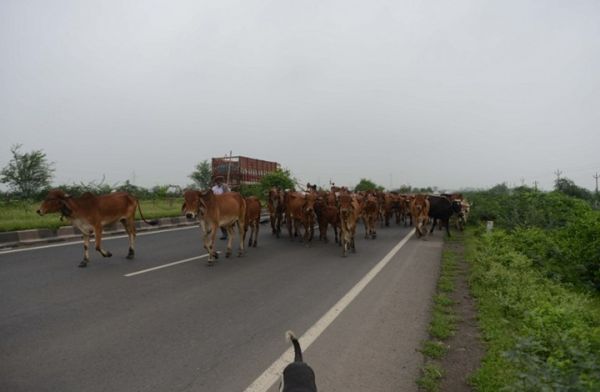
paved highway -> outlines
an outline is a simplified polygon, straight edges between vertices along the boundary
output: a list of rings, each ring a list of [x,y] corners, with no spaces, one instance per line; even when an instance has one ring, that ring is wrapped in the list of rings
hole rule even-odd
[[[197,226],[138,235],[136,260],[126,260],[127,240],[122,238],[107,239],[104,245],[114,256],[105,260],[95,251],[88,269],[76,268],[82,257],[82,244],[69,244],[0,253],[0,391],[212,391],[276,391],[270,372],[278,373],[277,360],[289,347],[283,333],[291,328],[306,348],[305,358],[316,372],[320,391],[413,391],[423,357],[417,350],[426,336],[431,300],[439,272],[441,233],[424,242],[411,236],[411,230],[397,226],[378,230],[377,240],[364,240],[362,224],[357,231],[357,253],[342,259],[338,246],[316,242],[309,248],[283,237],[276,240],[263,224],[257,248],[248,249],[244,258],[220,258],[215,267],[207,267]]]

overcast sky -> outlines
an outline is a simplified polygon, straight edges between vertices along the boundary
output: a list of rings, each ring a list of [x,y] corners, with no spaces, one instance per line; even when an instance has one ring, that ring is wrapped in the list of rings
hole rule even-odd
[[[189,175],[198,161],[229,153],[276,161],[303,181],[354,185],[364,176],[386,187],[436,185],[441,188],[486,187],[505,181],[512,184],[539,182],[542,188],[550,189],[556,168],[583,187],[594,188],[593,174],[600,171],[600,1],[478,1],[311,1],[259,0],[167,1],[50,1],[0,1],[0,167],[8,164],[11,144],[22,143],[24,151],[42,148],[56,165],[54,184],[99,180],[105,175],[108,184],[133,180],[137,185],[190,184]]]

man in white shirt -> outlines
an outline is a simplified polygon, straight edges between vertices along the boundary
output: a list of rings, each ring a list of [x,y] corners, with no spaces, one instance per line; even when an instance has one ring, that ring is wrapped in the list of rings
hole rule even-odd
[[[229,187],[222,181],[224,180],[223,176],[218,176],[214,178],[215,185],[211,188],[213,193],[218,195],[226,192],[230,192],[230,191]]]
[[[218,176],[214,178],[215,185],[211,188],[211,189],[214,194],[219,195],[230,191],[229,187],[222,181],[224,180],[223,176]],[[219,238],[222,240],[226,240],[227,238],[227,231],[225,228],[221,227],[222,236]]]

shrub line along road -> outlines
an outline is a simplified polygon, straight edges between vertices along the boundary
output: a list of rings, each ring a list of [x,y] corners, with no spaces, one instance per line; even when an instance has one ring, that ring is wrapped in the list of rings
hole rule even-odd
[[[339,246],[315,241],[310,249],[284,236],[278,240],[272,237],[266,225],[262,225],[257,248],[248,249],[244,258],[220,258],[215,267],[207,267],[198,227],[149,233],[138,238],[136,260],[126,260],[127,239],[107,237],[105,247],[113,253],[113,258],[104,259],[94,252],[88,269],[76,268],[82,256],[81,243],[0,253],[0,391],[211,391],[277,390],[267,382],[258,388],[249,388],[290,346],[284,339],[285,330],[292,329],[300,336],[305,334],[387,255],[389,260],[373,278],[319,334],[307,336],[305,358],[315,370],[320,391],[413,391],[423,358],[417,350],[427,333],[431,300],[439,272],[442,234],[438,232],[427,241],[408,238],[404,246],[396,247],[410,233],[409,229],[397,226],[379,229],[377,240],[365,240],[363,226],[358,227],[356,239],[357,253],[342,259]],[[218,241],[217,248],[224,251],[225,241]]]

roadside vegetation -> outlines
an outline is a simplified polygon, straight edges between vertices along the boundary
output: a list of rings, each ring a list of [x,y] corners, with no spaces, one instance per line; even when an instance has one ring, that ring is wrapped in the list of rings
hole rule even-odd
[[[67,221],[61,221],[59,214],[50,214],[43,216],[39,216],[36,212],[42,202],[27,200],[23,201],[0,202],[0,232],[38,228],[57,229],[62,226],[69,225]],[[145,218],[150,219],[179,216],[181,215],[181,206],[184,200],[180,197],[165,199],[154,199],[140,200],[141,208]],[[140,219],[139,215],[136,211],[136,219]]]
[[[479,391],[600,391],[600,212],[594,209],[598,197],[564,179],[557,182],[555,191],[548,193],[525,187],[509,189],[503,184],[486,191],[466,194],[473,205],[471,221],[476,223],[466,233],[466,256],[471,265],[470,278],[471,291],[477,300],[480,325],[486,346],[486,354],[480,368],[471,378],[472,385]],[[496,228],[488,234],[479,221],[494,220]]]
[[[430,339],[423,342],[421,351],[427,359],[422,369],[421,377],[417,380],[417,384],[425,391],[438,391],[441,379],[444,375],[444,370],[440,365],[440,361],[446,354],[448,350],[448,346],[446,342],[455,332],[458,319],[453,307],[455,302],[449,296],[454,290],[457,270],[456,255],[453,251],[445,250],[442,255],[441,275],[438,281],[431,320],[428,331],[429,331]]]

